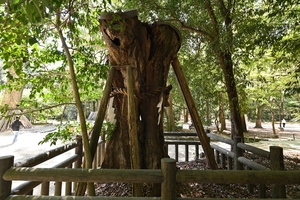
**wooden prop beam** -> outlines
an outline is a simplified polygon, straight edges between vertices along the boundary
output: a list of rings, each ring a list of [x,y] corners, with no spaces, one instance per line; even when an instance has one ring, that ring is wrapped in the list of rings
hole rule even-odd
[[[101,99],[99,108],[98,109],[97,115],[95,120],[95,124],[93,128],[91,139],[90,144],[91,142],[91,146],[92,156],[94,156],[96,152],[97,147],[100,134],[105,116],[106,111],[109,99],[110,99],[110,95],[112,86],[113,79],[115,74],[116,68],[112,67],[111,67],[109,71],[108,77],[106,83],[104,90],[103,95]]]
[[[204,130],[201,120],[198,113],[193,99],[186,80],[184,76],[183,72],[180,66],[180,63],[177,56],[175,56],[172,63],[172,66],[178,82],[187,105],[190,114],[194,124],[197,134],[198,137],[200,141],[205,154],[209,164],[212,169],[218,169],[218,166],[214,158],[214,155],[207,136],[205,131]]]
[[[129,134],[130,142],[129,142],[131,150],[131,168],[134,169],[139,169],[141,168],[141,164],[140,151],[138,138],[137,127],[137,118],[136,105],[135,103],[133,77],[132,68],[128,66],[127,71],[127,83],[128,103],[128,120]],[[134,196],[138,197],[142,196],[142,191],[141,184],[133,184],[133,192]]]
[[[108,76],[101,101],[98,110],[94,125],[92,132],[92,135],[90,141],[90,146],[92,158],[96,157],[95,156],[101,131],[106,111],[106,110],[110,96],[111,91],[111,87],[113,79],[116,69],[113,67],[111,67]],[[75,195],[78,196],[83,196],[85,192],[87,184],[86,182],[80,182],[77,186],[76,192]]]

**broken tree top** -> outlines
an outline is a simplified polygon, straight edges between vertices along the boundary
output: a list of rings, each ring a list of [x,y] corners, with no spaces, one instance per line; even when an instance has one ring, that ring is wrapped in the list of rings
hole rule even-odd
[[[103,20],[111,20],[115,19],[115,16],[119,16],[122,19],[126,19],[134,17],[136,17],[138,14],[137,10],[133,9],[134,10],[128,10],[121,12],[114,13],[112,12],[103,13],[100,15],[100,19]]]

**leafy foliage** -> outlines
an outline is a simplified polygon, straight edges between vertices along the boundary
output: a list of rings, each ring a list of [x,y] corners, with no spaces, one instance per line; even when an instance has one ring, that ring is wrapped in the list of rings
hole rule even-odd
[[[3,69],[14,68],[17,78],[8,73],[6,74],[10,84],[2,85],[3,87],[16,89],[16,85],[23,86],[30,91],[29,99],[41,99],[44,105],[50,102],[59,104],[73,102],[73,94],[67,65],[68,61],[62,48],[56,29],[57,11],[59,11],[62,22],[61,27],[66,36],[66,41],[70,47],[72,54],[72,58],[76,68],[76,76],[82,101],[99,99],[106,76],[107,67],[106,62],[106,51],[103,47],[103,43],[99,37],[98,24],[97,19],[103,8],[101,4],[96,5],[96,1],[87,2],[75,1],[71,2],[62,0],[52,1],[47,0],[39,1],[35,1],[6,1],[1,8],[6,12],[1,12],[0,16],[1,26],[0,56],[4,63]],[[30,108],[36,108],[41,105],[31,104]]]
[[[217,47],[221,50],[229,51],[232,55],[234,67],[235,78],[239,95],[239,102],[242,113],[252,113],[251,100],[253,94],[259,98],[266,98],[266,102],[275,94],[266,91],[278,89],[280,98],[281,91],[285,91],[284,95],[293,95],[299,92],[299,52],[299,0],[281,1],[282,0],[267,1],[257,1],[253,0],[241,1],[214,1],[210,0],[200,1],[183,1],[179,0],[165,1],[148,1],[132,0],[126,3],[130,6],[138,5],[141,20],[150,21],[162,21],[173,24],[178,27],[182,35],[182,47],[180,51],[181,62],[193,94],[197,103],[198,110],[203,117],[205,114],[205,102],[211,102],[208,104],[217,109],[219,102],[217,101],[218,95],[225,91],[223,80],[226,75],[222,76],[221,70],[217,68],[218,62],[214,49]],[[216,25],[212,20],[209,13],[206,11],[209,6],[214,7],[213,11],[215,15]],[[251,74],[261,73],[260,80],[252,79]],[[229,19],[223,14],[224,9],[219,9],[223,6],[227,8]],[[220,33],[218,40],[212,40],[216,30]],[[175,80],[170,73],[170,82],[176,86]],[[257,88],[257,81],[262,81],[260,88]],[[275,75],[270,78],[266,77],[266,74]],[[284,77],[290,77],[290,81],[286,81]],[[179,93],[177,95],[173,95],[173,99],[181,99],[176,97]],[[231,22],[230,28],[225,26]],[[173,94],[178,92],[175,87]],[[267,89],[271,83],[272,89]],[[254,92],[248,93],[253,88]],[[265,61],[261,66],[261,60]]]

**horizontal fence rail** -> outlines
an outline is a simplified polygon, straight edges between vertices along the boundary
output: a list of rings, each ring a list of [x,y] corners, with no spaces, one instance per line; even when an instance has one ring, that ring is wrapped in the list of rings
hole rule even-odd
[[[139,170],[109,169],[111,170],[103,169],[85,169],[81,170],[77,169],[58,169],[30,168],[12,168],[6,171],[3,177],[5,181],[18,180],[31,180],[40,181],[44,180],[67,181],[86,181],[95,182],[99,181],[137,183],[162,183],[162,188],[166,187],[162,191],[162,196],[166,196],[173,195],[174,189],[177,183],[186,183],[190,182],[197,183],[205,183],[228,184],[234,183],[243,184],[255,183],[264,184],[300,184],[300,171],[261,171],[239,170],[234,171],[222,170],[176,170],[176,162],[174,159],[164,158],[162,161],[162,170]],[[6,199],[13,199],[14,195]],[[118,199],[130,199],[126,197]],[[171,198],[162,198],[162,199],[166,200]],[[90,197],[86,197],[85,199],[90,199]],[[177,199],[177,197],[173,197],[172,199]],[[192,198],[196,200],[201,198]]]
[[[78,169],[60,168],[56,169],[50,168],[11,168],[4,174],[3,178],[6,180],[20,180],[43,181],[56,181],[79,182],[115,182],[138,183],[142,183],[145,179],[149,183],[162,183],[163,179],[162,174],[160,170],[140,170],[124,169],[120,170],[112,169]]]
[[[55,149],[39,154],[38,155],[31,158],[26,159],[25,161],[19,162],[14,164],[14,166],[19,167],[32,167],[42,163],[48,160],[64,153],[81,145],[82,144],[78,142],[74,142],[74,143],[64,145]]]
[[[270,151],[266,151],[240,142],[242,138],[236,138],[233,140],[209,133],[207,135],[211,142],[220,142],[230,146],[230,150],[221,147],[214,143],[210,143],[211,147],[214,151],[217,163],[220,164],[222,169],[227,169],[232,171],[220,170],[207,170],[203,171],[197,170],[175,170],[175,173],[170,175],[171,170],[165,169],[166,173],[161,170],[121,170],[99,169],[103,159],[105,151],[105,140],[99,142],[93,165],[93,169],[82,169],[82,159],[84,154],[82,144],[80,140],[74,143],[65,145],[56,149],[45,152],[22,162],[15,163],[12,168],[1,172],[1,165],[0,168],[0,175],[8,181],[17,180],[28,181],[12,190],[13,196],[10,196],[6,199],[32,199],[33,196],[20,196],[26,194],[32,194],[32,189],[42,183],[41,195],[49,195],[49,181],[55,182],[55,195],[57,195],[62,199],[66,199],[69,197],[61,197],[61,187],[62,182],[66,182],[66,195],[71,195],[72,188],[71,184],[75,184],[78,182],[115,182],[138,183],[161,183],[165,188],[167,184],[165,181],[173,177],[173,180],[168,182],[170,188],[176,187],[176,183],[185,183],[189,182],[206,183],[214,183],[227,184],[234,183],[247,184],[247,188],[251,188],[250,184],[259,184],[260,189],[259,198],[264,197],[266,191],[264,184],[278,184],[278,187],[274,187],[274,191],[279,191],[286,190],[284,184],[299,184],[300,180],[300,174],[296,171],[285,171],[280,167],[283,162],[282,147],[270,147]],[[189,161],[189,146],[195,146],[195,159],[199,159],[199,148],[201,144],[198,140],[197,134],[189,132],[180,133],[176,132],[165,132],[165,146],[175,145],[175,157],[174,164],[179,159],[179,145],[184,145],[185,161]],[[64,153],[75,148],[75,154],[60,163],[56,164],[53,168],[32,168],[32,167]],[[244,150],[270,160],[270,164],[271,168],[266,167],[244,157],[243,156]],[[274,197],[279,198],[285,198],[285,193],[278,193],[274,192]],[[116,199],[130,199],[131,197],[122,198],[112,197],[107,197],[111,200]],[[141,198],[144,199],[162,199],[163,196],[152,198]],[[48,197],[38,196],[34,196],[38,199],[44,199]],[[189,137],[196,138],[196,141],[188,140]],[[164,196],[164,200],[171,199],[175,199]],[[80,199],[80,197],[73,197],[71,198]],[[0,194],[0,200],[4,199]],[[87,199],[92,197],[81,197]],[[131,199],[142,199],[133,197]],[[101,197],[101,199],[106,199],[106,197]],[[171,195],[172,188],[169,192]],[[284,177],[284,182],[281,178]]]
[[[11,168],[4,174],[3,179],[9,181],[15,180],[50,181],[83,182],[107,182],[130,183],[161,183],[165,180],[161,170],[147,170],[125,169],[67,169],[39,168]],[[255,183],[264,184],[300,184],[300,171],[284,171],[240,170],[235,170],[231,171],[225,170],[176,170],[176,181],[179,183],[203,183],[230,184],[234,183],[241,184]]]

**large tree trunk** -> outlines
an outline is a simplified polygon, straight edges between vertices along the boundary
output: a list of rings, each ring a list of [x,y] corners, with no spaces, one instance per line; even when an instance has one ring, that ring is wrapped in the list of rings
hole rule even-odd
[[[110,62],[117,70],[112,84],[113,88],[112,94],[114,97],[113,105],[116,119],[116,128],[111,134],[111,138],[107,143],[106,154],[102,166],[104,168],[131,168],[130,156],[131,151],[127,115],[128,115],[127,92],[126,71],[127,67],[133,67],[134,93],[135,95],[137,123],[137,130],[139,138],[139,145],[141,162],[139,167],[149,169],[158,169],[162,158],[168,156],[164,147],[163,126],[163,107],[167,102],[170,87],[166,87],[167,77],[169,71],[170,63],[174,56],[180,48],[180,36],[172,26],[164,24],[156,24],[150,25],[140,22],[135,11],[130,11],[123,13],[113,15],[120,16],[123,20],[113,20],[111,13],[102,15],[100,19],[100,29],[108,47]]]
[[[236,85],[233,70],[233,66],[231,53],[227,52],[220,52],[218,56],[219,56],[219,62],[225,76],[225,81],[226,89],[229,101],[229,105],[231,117],[231,137],[238,136],[242,138],[243,139],[244,138],[242,124],[238,100],[238,97]]]

